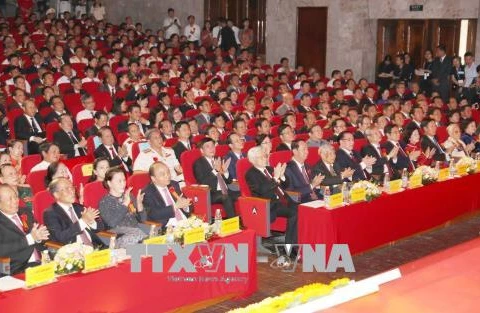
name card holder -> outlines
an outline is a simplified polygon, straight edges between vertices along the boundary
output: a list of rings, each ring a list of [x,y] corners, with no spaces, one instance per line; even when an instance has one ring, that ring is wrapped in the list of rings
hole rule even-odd
[[[105,249],[103,250],[95,251],[86,255],[85,258],[85,264],[84,268],[83,273],[87,273],[114,266],[111,263],[111,250],[109,249]]]
[[[143,240],[143,243],[147,245],[152,244],[165,244],[166,242],[166,235],[162,235],[164,236],[157,236]]]
[[[456,167],[457,173],[460,176],[464,176],[468,175],[468,166],[466,165],[459,165]]]
[[[37,287],[46,285],[56,281],[55,271],[56,267],[56,262],[49,262],[49,263],[33,267],[27,268],[25,271],[25,289],[31,289]]]
[[[408,184],[409,189],[417,188],[422,186],[422,176],[420,175],[414,175],[409,178],[409,186]]]
[[[205,237],[205,231],[203,227],[198,227],[184,232],[184,245],[207,241],[206,240]]]
[[[388,194],[392,194],[397,193],[403,191],[402,186],[402,180],[400,179],[396,179],[398,180],[393,180],[389,182],[389,187],[387,191]]]
[[[450,173],[449,168],[444,168],[439,170],[438,179],[438,181],[445,181],[449,179],[450,175]]]
[[[221,222],[219,235],[220,237],[224,237],[235,234],[240,232],[240,224],[239,217],[237,216],[232,218],[223,220]]]
[[[352,203],[356,203],[364,201],[366,201],[366,189],[364,188],[355,188],[350,191],[350,202]]]

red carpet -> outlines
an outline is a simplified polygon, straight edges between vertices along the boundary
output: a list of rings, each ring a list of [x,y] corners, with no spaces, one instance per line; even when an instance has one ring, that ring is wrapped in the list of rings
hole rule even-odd
[[[330,313],[369,313],[373,312],[404,313],[414,313],[418,312],[425,313],[466,313],[479,312],[480,286],[480,239],[475,239],[400,267],[402,274],[402,278],[392,282],[382,285],[378,293],[358,299],[324,311]]]

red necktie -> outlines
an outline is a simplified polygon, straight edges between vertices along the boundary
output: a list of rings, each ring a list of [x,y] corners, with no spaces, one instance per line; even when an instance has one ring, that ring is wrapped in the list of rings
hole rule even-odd
[[[280,198],[282,198],[284,196],[284,192],[277,186],[275,188],[275,194]],[[264,173],[266,176],[268,178],[275,183],[273,178],[270,174],[266,168],[264,169]]]
[[[19,217],[18,218],[18,214],[15,214],[13,217],[14,224],[17,226],[22,233],[26,234],[26,233],[23,228],[22,223]],[[33,254],[35,261],[39,262],[41,259],[40,255],[36,248],[34,248],[33,253]]]

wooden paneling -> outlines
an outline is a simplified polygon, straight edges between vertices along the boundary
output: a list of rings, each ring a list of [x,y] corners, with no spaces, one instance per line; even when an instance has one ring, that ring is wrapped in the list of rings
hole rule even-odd
[[[257,54],[265,54],[265,33],[266,11],[266,0],[204,0],[204,18],[211,21],[213,27],[220,16],[232,20],[237,27],[242,28],[242,19],[246,18],[250,19],[250,23],[253,30],[256,41]]]
[[[298,8],[297,33],[297,50],[296,55],[297,57],[296,64],[302,65],[307,69],[311,67],[315,67],[321,75],[325,75],[326,50],[327,32],[327,23],[328,9],[325,7],[303,7]]]
[[[477,29],[477,20],[475,19],[470,19],[469,21],[468,28],[467,41],[467,45],[466,50],[468,51],[475,52],[476,39]]]

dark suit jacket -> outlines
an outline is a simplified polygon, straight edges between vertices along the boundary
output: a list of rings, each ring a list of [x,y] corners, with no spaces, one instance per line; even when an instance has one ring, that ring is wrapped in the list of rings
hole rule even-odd
[[[98,133],[99,128],[96,127],[98,126],[93,125],[92,127],[88,128],[85,132],[85,137],[87,138],[92,136],[96,136]]]
[[[434,148],[436,150],[434,155],[433,158],[435,161],[446,161],[446,154],[440,151],[439,147],[428,137],[426,136],[422,136],[421,143],[421,147],[423,152],[424,151],[428,148],[432,149]],[[437,138],[435,138],[437,141],[438,145],[440,145]],[[441,150],[445,151],[443,148]]]
[[[353,154],[355,159],[354,161],[344,150],[339,148],[336,154],[336,158],[334,164],[334,168],[337,173],[341,172],[345,169],[349,167],[355,170],[352,179],[354,181],[363,180],[367,179],[366,175],[360,165],[361,159],[361,155],[357,152],[353,150]]]
[[[112,159],[110,152],[107,149],[102,143],[96,150],[95,148],[94,154],[95,158],[104,157],[108,159],[110,164],[110,167],[117,166],[121,166],[123,167],[122,163],[124,163],[130,168],[132,164],[132,161],[129,157],[127,161],[123,161],[118,155],[114,158]],[[114,144],[115,150],[116,148],[117,154],[119,148],[118,144]]]
[[[255,89],[252,85],[248,85],[246,91],[247,94],[251,95],[256,93],[257,92],[261,90],[257,85],[257,89],[255,91]]]
[[[337,185],[342,185],[343,181],[340,174],[336,171],[334,166],[333,172],[334,170],[335,174],[336,175],[332,175],[332,174],[329,170],[324,162],[320,160],[315,166],[314,166],[312,171],[314,176],[320,174],[324,176],[325,176],[321,184],[323,186],[328,186],[332,188]],[[340,191],[340,187],[334,187],[338,189],[336,190],[331,190],[332,194],[337,193]]]
[[[189,110],[191,110],[196,109],[194,107],[187,104],[188,103],[183,103],[179,108],[183,115],[185,116],[185,113]]]
[[[365,139],[366,137],[364,133],[363,133],[359,130],[357,130],[354,134],[353,133],[354,139]]]
[[[433,62],[432,65],[432,78],[434,78],[438,79],[440,84],[448,84],[451,72],[452,66],[452,58],[446,55],[442,63],[440,60],[440,58],[436,57]]]
[[[45,137],[45,135],[43,121],[40,115],[37,113],[34,118],[40,126],[42,131],[41,133],[35,133],[30,123],[24,114],[21,115],[15,119],[14,124],[15,134],[17,139],[26,140],[30,140],[28,139],[32,136]]]
[[[408,169],[410,165],[410,161],[408,156],[406,156],[402,155],[400,151],[399,151],[397,155],[397,161],[395,164],[392,158],[389,162],[388,161],[390,167],[393,171],[393,177],[391,177],[395,179],[401,177],[403,170],[404,169]],[[386,142],[385,142],[383,146],[386,150],[387,155],[394,148],[394,144],[392,142],[388,141]],[[400,146],[404,149],[404,145],[400,142]]]
[[[238,160],[239,160],[235,153],[234,153],[231,151],[230,151],[225,155],[224,159],[226,160],[230,158],[230,163],[228,169],[229,174],[229,178],[233,180],[233,179],[237,179],[236,165]],[[246,158],[245,153],[241,152],[242,156]]]
[[[45,118],[45,123],[47,124],[53,122],[58,122],[59,120],[60,115],[55,111],[51,111]]]
[[[280,143],[276,148],[275,152],[276,151],[290,151],[291,149],[284,143]]]
[[[127,132],[128,130],[128,126],[130,123],[129,119],[124,121],[120,122],[117,127],[119,133],[120,132]],[[145,133],[149,128],[148,125],[142,124],[141,124],[143,132]]]
[[[224,118],[225,122],[229,121],[230,119],[227,114],[223,111],[222,110],[221,116]],[[232,113],[230,113],[232,116],[234,119],[234,114]]]
[[[67,158],[71,158],[75,157],[75,150],[74,143],[71,139],[70,137],[64,130],[60,129],[60,130],[54,133],[54,142],[59,146],[61,154],[65,154],[69,157]],[[79,143],[81,141],[81,137],[78,131],[73,130],[74,135],[76,138]],[[82,149],[84,150],[86,156],[86,149]]]
[[[180,158],[181,154],[185,151],[188,151],[187,147],[185,147],[185,145],[179,141],[177,141],[172,147],[173,151],[174,150],[176,158],[180,161],[181,160]],[[191,146],[192,148],[192,145]]]
[[[198,184],[209,185],[211,192],[217,191],[218,180],[217,176],[212,173],[212,168],[208,160],[204,157],[201,157],[195,161],[193,165],[194,175],[196,179]],[[222,176],[224,180],[227,185],[231,183],[231,177],[227,178],[224,176]]]
[[[416,122],[412,120],[412,121],[409,122],[405,127],[405,129],[411,130],[418,129],[420,132],[421,128]]]
[[[79,222],[73,223],[70,218],[60,206],[56,202],[52,206],[45,210],[43,215],[45,224],[50,232],[50,239],[65,244],[67,244],[76,242],[76,236],[82,233]],[[103,247],[104,246],[100,238],[95,233],[104,229],[104,225],[101,219],[96,219],[97,229],[94,231],[88,228],[85,229],[89,234],[94,245],[95,246]],[[81,204],[74,203],[72,205],[78,219],[81,219],[81,212],[85,209]]]
[[[312,191],[310,183],[314,176],[312,170],[308,164],[304,164],[309,180],[309,182],[306,181],[301,171],[294,160],[288,162],[285,171],[285,175],[288,179],[288,184],[287,189],[292,191],[299,192],[301,195],[300,202],[308,202],[313,200],[311,193],[314,192],[319,196],[318,189]]]
[[[380,180],[384,173],[384,165],[388,164],[387,158],[378,153],[374,146],[369,143],[362,147],[361,152],[362,157],[368,156],[372,156],[376,158],[376,162],[372,165],[372,175],[377,176],[375,180]]]
[[[11,259],[10,264],[10,270],[12,275],[23,271],[27,267],[28,261],[32,255],[34,248],[36,248],[39,252],[45,249],[41,244],[28,245],[26,234],[21,231],[17,226],[2,213],[0,213],[0,257],[8,257]],[[27,218],[28,231],[25,233],[29,234],[35,222],[31,210],[25,209],[19,209],[18,214],[21,220],[21,215],[25,214]]]
[[[155,185],[152,182],[143,189],[144,195],[145,193],[143,202],[145,209],[147,213],[148,220],[156,221],[162,223],[163,228],[168,223],[169,219],[175,217],[172,205],[168,206],[165,203],[162,196]],[[177,182],[171,181],[170,185],[168,185],[168,189],[169,188],[173,187],[178,195],[181,195],[181,191],[179,186]],[[187,217],[189,214],[182,210]],[[172,195],[173,201],[175,201],[175,199]]]

